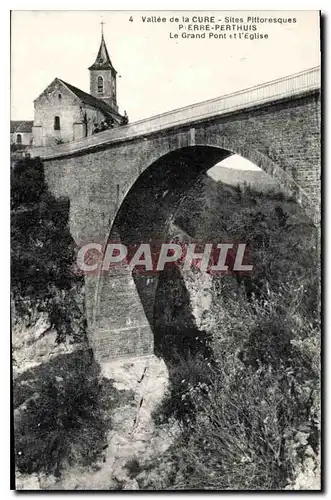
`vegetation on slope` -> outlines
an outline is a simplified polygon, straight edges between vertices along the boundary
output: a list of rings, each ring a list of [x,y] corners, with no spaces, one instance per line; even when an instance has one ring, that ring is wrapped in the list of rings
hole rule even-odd
[[[69,465],[88,465],[98,459],[103,450],[107,445],[107,433],[111,427],[110,410],[124,397],[113,387],[112,382],[100,378],[98,366],[93,359],[90,351],[80,350],[68,355],[58,356],[46,364],[23,373],[15,382],[14,395],[14,406],[16,410],[15,427],[15,453],[16,467],[20,472],[29,474],[42,472],[59,476],[64,468]]]
[[[159,462],[153,472],[140,476],[141,487],[151,489],[195,489],[254,490],[283,489],[294,480],[306,456],[317,457],[319,446],[320,405],[320,354],[319,261],[316,250],[317,238],[316,230],[293,202],[273,193],[266,196],[248,189],[238,189],[235,195],[218,186],[213,199],[208,190],[209,212],[203,212],[205,220],[200,226],[205,232],[212,231],[219,241],[237,240],[250,243],[251,259],[254,267],[252,275],[242,279],[231,277],[215,278],[212,311],[212,356],[207,359],[199,355],[188,356],[170,364],[171,384],[168,394],[155,416],[157,422],[176,418],[182,425],[182,437]]]

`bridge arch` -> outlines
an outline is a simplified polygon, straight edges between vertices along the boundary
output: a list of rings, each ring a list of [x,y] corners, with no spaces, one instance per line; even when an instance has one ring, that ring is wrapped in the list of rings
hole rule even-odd
[[[177,148],[172,148],[167,144],[163,144],[163,150],[151,151],[151,157],[140,169],[139,175],[124,189],[119,198],[115,213],[111,219],[106,241],[108,241],[122,213],[135,190],[146,178],[146,174],[158,185],[167,189],[158,182],[164,165],[168,162],[173,165],[168,171],[176,172],[177,163],[181,169],[172,180],[178,189],[178,180],[194,181],[198,176],[226,158],[234,155],[238,155],[254,164],[281,184],[286,194],[291,197],[301,206],[313,223],[318,222],[319,214],[314,203],[309,198],[305,192],[292,176],[288,174],[284,168],[262,153],[252,148],[245,143],[236,143],[225,136],[219,136],[216,144],[198,144]],[[193,166],[195,168],[189,172],[184,170]],[[184,184],[183,188],[187,189],[187,184]]]
[[[193,159],[194,155],[202,155],[206,164],[200,166],[200,171],[209,169],[212,165],[217,163],[229,156],[236,154],[256,165],[282,185],[287,195],[294,198],[303,209],[312,221],[317,224],[319,221],[319,212],[315,201],[310,199],[308,195],[295,179],[287,171],[288,165],[277,163],[269,156],[254,148],[240,138],[237,142],[225,135],[219,134],[213,137],[213,140],[209,140],[203,143],[194,141],[186,146],[178,146],[174,147],[170,141],[151,141],[151,144],[147,146],[148,153],[143,155],[137,159],[139,173],[124,189],[120,196],[119,202],[116,211],[109,229],[111,232],[112,224],[131,191],[139,182],[140,177],[147,171],[161,167],[164,162],[183,155],[186,161],[194,163]],[[179,136],[177,143],[181,142]]]
[[[128,246],[143,242],[156,241],[165,241],[167,237],[172,236],[173,224],[188,191],[213,166],[228,157],[237,153],[254,163],[283,184],[287,193],[293,197],[302,205],[304,192],[288,174],[283,175],[280,167],[263,154],[256,152],[247,146],[231,144],[225,137],[220,140],[223,147],[212,145],[193,145],[169,151],[141,169],[140,174],[122,196],[110,226],[106,241],[119,240]],[[132,355],[139,355],[153,352],[154,348],[155,297],[158,289],[158,276],[146,277],[122,269],[111,274],[100,274],[97,279],[95,291],[91,327],[94,340],[103,337],[101,357],[105,358]],[[101,329],[100,335],[94,333]],[[187,321],[192,321],[189,314]]]

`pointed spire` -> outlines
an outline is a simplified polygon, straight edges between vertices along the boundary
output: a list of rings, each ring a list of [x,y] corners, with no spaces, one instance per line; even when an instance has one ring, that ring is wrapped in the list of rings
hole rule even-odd
[[[108,69],[112,69],[116,74],[116,71],[113,66],[110,59],[103,33],[103,25],[105,24],[102,20],[101,25],[101,42],[99,50],[95,61],[93,65],[88,68],[90,70],[98,69],[101,70]]]

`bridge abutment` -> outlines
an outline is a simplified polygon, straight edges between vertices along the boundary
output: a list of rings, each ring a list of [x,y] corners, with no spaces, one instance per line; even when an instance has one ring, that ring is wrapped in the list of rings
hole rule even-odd
[[[100,362],[110,359],[125,357],[154,354],[154,334],[152,330],[152,320],[155,292],[157,285],[157,276],[148,277],[139,276],[134,279],[131,269],[127,266],[123,265],[109,271],[101,277],[98,286],[97,297],[92,298],[92,314],[88,327],[88,336],[96,358]],[[141,299],[144,294],[144,300]]]

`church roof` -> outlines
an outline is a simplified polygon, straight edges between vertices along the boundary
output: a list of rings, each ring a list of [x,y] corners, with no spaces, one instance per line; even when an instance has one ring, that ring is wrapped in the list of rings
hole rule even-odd
[[[24,121],[11,120],[10,123],[10,133],[14,133],[20,124],[24,123]]]
[[[26,133],[30,133],[32,132],[33,120],[28,120],[24,121],[20,120],[21,121],[11,121],[10,124],[11,124],[10,129],[10,133],[19,133],[17,132]]]
[[[68,83],[60,79],[57,79],[79,98],[82,102],[95,108],[100,110],[104,114],[122,118],[122,116],[111,108],[111,107],[102,100],[95,97]]]
[[[107,70],[111,69],[113,72],[117,73],[112,64],[109,56],[106,44],[104,38],[103,34],[102,34],[100,47],[95,61],[93,65],[88,68],[90,70]]]

